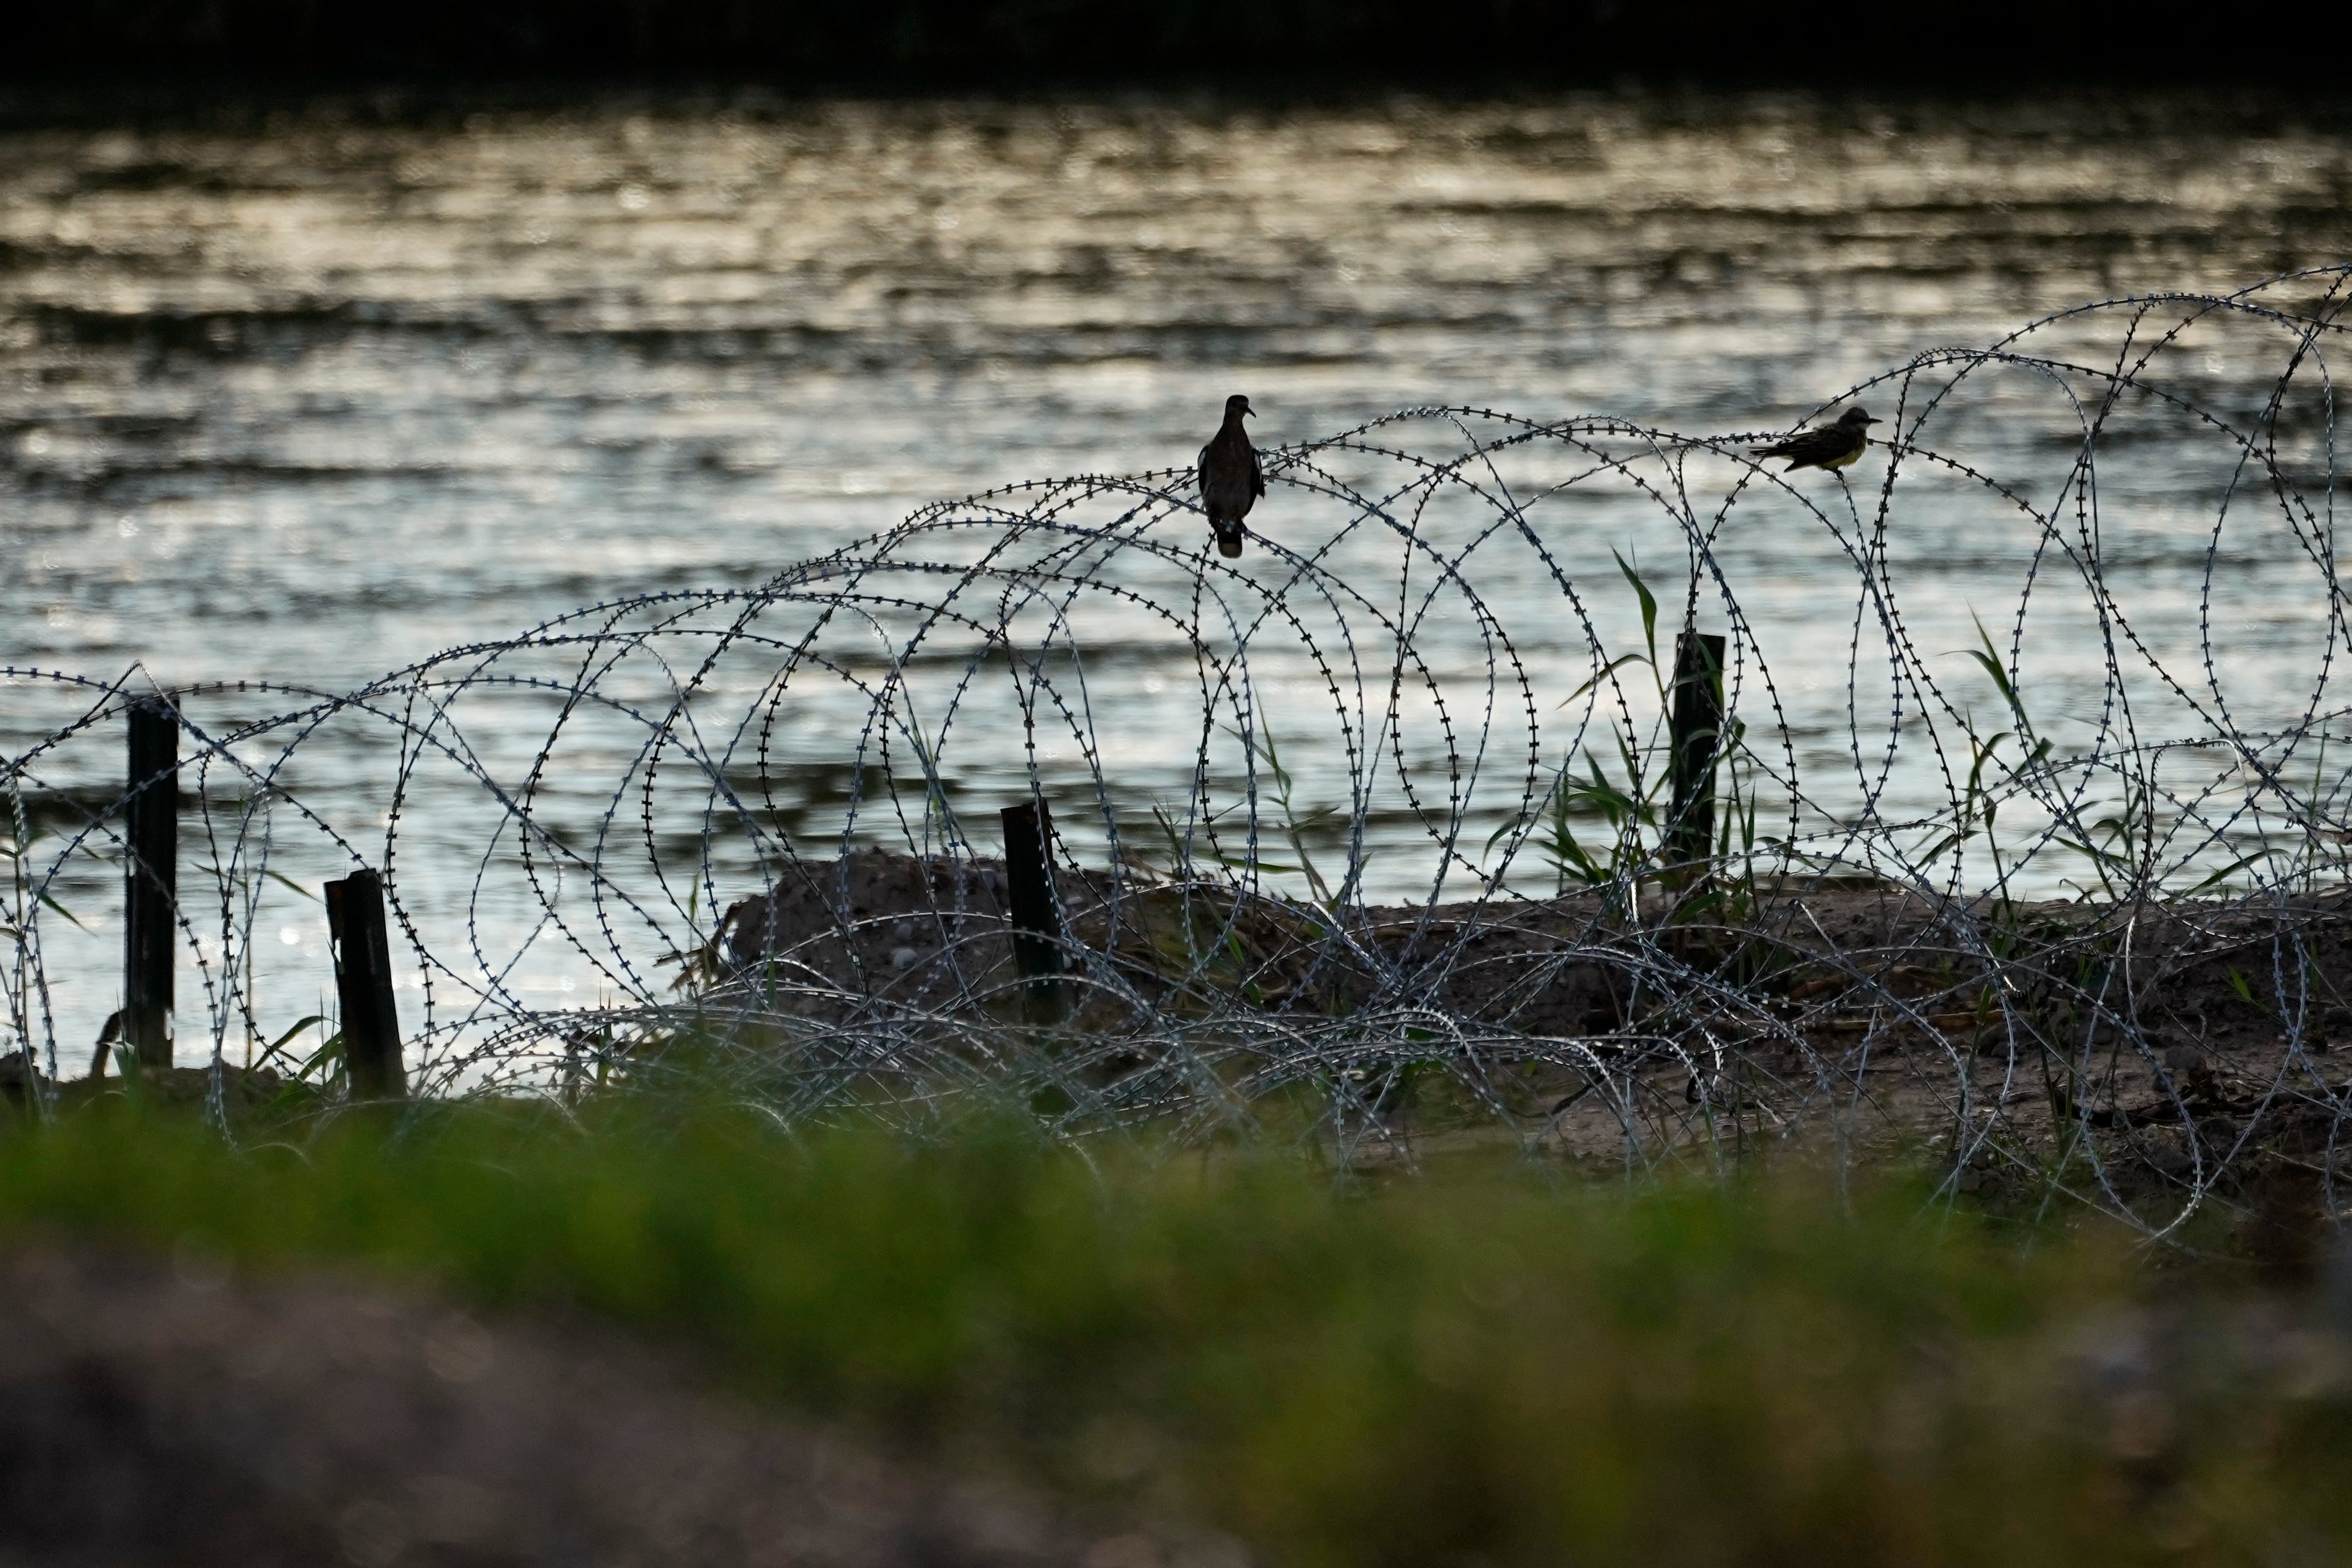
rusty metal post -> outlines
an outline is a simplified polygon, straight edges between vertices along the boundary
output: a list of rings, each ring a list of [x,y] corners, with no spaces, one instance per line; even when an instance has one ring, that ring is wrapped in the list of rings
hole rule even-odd
[[[324,884],[341,1010],[344,1057],[352,1099],[375,1100],[404,1098],[405,1084],[381,877],[373,870],[363,868],[341,880]]]
[[[128,708],[129,732],[126,798],[126,893],[121,1037],[142,1068],[168,1069],[172,1065],[176,945],[177,775],[179,721],[176,710],[167,699],[150,696]]]
[[[1050,853],[1052,828],[1049,806],[1041,800],[1004,808],[1001,814],[1005,841],[1009,900],[1015,963],[1026,984],[1025,990],[1032,1016],[1047,1019],[1058,1016],[1061,1002],[1059,976],[1063,971],[1062,931],[1053,889]]]

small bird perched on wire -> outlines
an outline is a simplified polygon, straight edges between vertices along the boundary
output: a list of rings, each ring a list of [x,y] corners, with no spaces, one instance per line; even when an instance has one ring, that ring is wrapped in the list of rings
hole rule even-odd
[[[1809,467],[1832,470],[1853,464],[1868,446],[1867,427],[1878,422],[1858,405],[1847,409],[1835,422],[1797,433],[1768,446],[1749,448],[1750,455],[1767,458],[1784,458],[1790,459],[1783,473]]]
[[[1222,555],[1230,559],[1243,554],[1244,521],[1255,499],[1266,491],[1260,460],[1244,430],[1243,420],[1254,413],[1245,395],[1234,395],[1226,400],[1223,426],[1199,454],[1197,476],[1202,502]]]

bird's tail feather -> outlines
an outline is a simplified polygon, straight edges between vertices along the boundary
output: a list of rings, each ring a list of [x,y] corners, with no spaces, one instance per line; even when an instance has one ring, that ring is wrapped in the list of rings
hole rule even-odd
[[[1221,555],[1227,558],[1238,558],[1244,553],[1244,532],[1240,523],[1230,524],[1219,523],[1215,525],[1218,547]]]

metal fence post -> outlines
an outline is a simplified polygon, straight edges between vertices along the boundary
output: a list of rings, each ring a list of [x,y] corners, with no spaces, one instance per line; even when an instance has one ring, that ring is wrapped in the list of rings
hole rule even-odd
[[[1014,955],[1033,1015],[1049,1018],[1058,1015],[1061,1002],[1059,976],[1063,970],[1062,931],[1053,893],[1050,852],[1052,827],[1049,805],[1041,800],[1003,808],[1001,815],[1005,841],[1009,898]]]
[[[168,1069],[173,1064],[173,977],[176,951],[177,773],[179,722],[176,709],[159,695],[140,700],[130,706],[127,777],[124,978],[121,1036],[142,1068]]]
[[[1678,635],[1670,724],[1672,808],[1666,847],[1670,882],[1679,889],[1706,880],[1714,851],[1716,773],[1723,727],[1725,637],[1687,632]]]
[[[406,1093],[381,876],[363,868],[340,881],[327,881],[324,889],[334,955],[346,1068],[353,1100],[400,1099]]]

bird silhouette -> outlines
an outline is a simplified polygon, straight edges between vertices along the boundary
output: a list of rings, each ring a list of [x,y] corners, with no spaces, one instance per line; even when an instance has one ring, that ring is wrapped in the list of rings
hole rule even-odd
[[[1243,554],[1244,520],[1265,488],[1258,455],[1250,442],[1242,421],[1254,413],[1245,395],[1234,395],[1226,400],[1223,425],[1200,453],[1196,472],[1202,502],[1222,555],[1230,559]]]
[[[1832,470],[1853,464],[1868,445],[1867,427],[1878,422],[1858,405],[1847,409],[1835,422],[1797,433],[1768,446],[1749,448],[1750,455],[1767,458],[1786,458],[1790,459],[1784,473],[1811,466]]]

